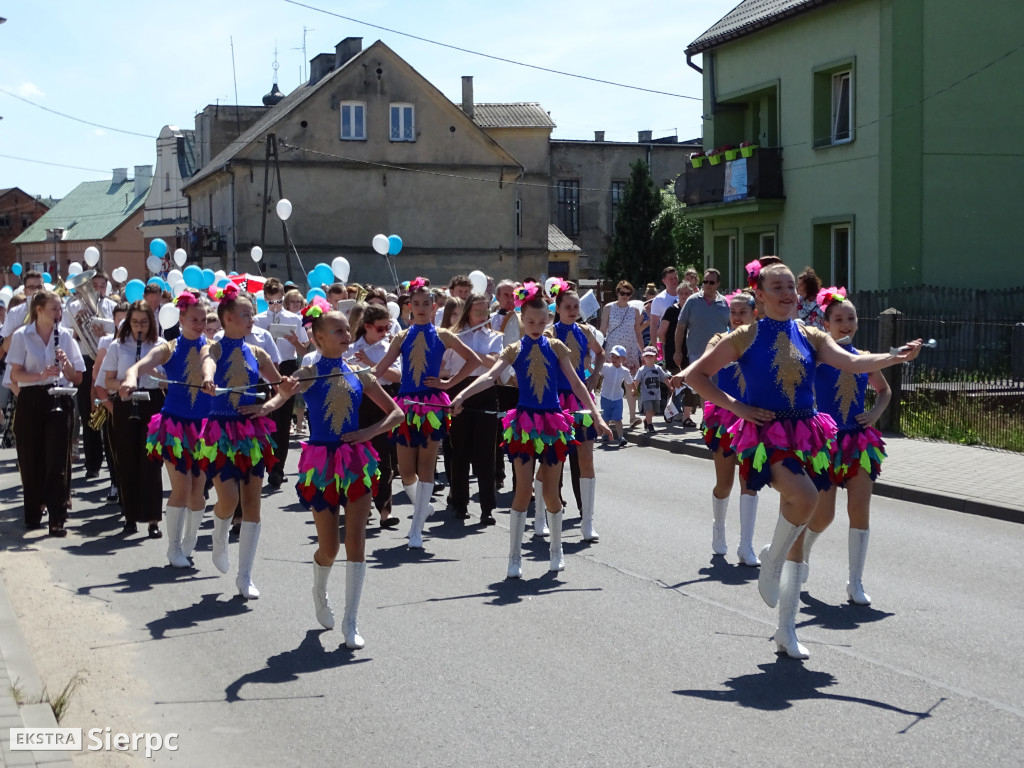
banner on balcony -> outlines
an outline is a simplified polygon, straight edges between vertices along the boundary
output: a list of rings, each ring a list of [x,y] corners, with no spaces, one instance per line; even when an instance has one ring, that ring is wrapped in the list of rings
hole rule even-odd
[[[723,201],[727,202],[745,199],[748,197],[748,185],[747,158],[741,158],[725,163],[725,179],[723,195]]]

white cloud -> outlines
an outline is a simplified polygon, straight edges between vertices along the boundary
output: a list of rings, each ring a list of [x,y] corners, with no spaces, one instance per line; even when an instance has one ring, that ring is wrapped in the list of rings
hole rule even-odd
[[[41,98],[46,96],[34,83],[28,82],[23,82],[14,90],[18,95],[24,98]]]

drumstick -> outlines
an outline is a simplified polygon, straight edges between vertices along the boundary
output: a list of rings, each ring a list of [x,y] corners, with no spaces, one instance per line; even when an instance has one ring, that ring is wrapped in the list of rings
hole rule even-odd
[[[892,347],[890,350],[890,355],[898,355],[910,349],[909,345],[905,345],[900,347]],[[937,342],[934,338],[922,343],[921,347],[936,348],[937,346]]]

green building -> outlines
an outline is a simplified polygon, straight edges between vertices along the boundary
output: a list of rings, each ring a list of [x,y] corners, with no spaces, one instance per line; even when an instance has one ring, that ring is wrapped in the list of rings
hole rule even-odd
[[[1024,284],[1018,253],[1019,181],[1024,174],[1020,120],[1024,115],[1024,40],[1024,1],[1000,0],[968,3],[961,0],[745,0],[686,48],[687,63],[703,76],[705,151],[746,142],[758,146],[747,159],[705,158],[698,169],[688,162],[676,192],[687,204],[687,214],[703,220],[707,263],[720,269],[729,287],[743,284],[743,263],[774,252],[796,271],[812,264],[824,282],[860,290],[925,285],[989,288]]]

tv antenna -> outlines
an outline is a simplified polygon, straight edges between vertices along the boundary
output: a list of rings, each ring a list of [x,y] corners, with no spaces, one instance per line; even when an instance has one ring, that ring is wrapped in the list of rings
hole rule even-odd
[[[295,47],[291,50],[301,50],[303,55],[303,61],[301,69],[301,80],[300,84],[307,82],[306,65],[308,60],[307,51],[307,34],[316,30],[303,26],[303,39],[301,48]]]

